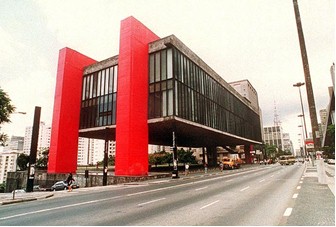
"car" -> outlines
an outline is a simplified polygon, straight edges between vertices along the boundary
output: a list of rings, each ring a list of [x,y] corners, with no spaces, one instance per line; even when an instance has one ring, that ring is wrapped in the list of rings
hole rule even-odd
[[[11,192],[13,193],[26,193],[26,190],[24,189],[17,189],[13,191]]]
[[[330,164],[335,165],[335,159],[328,159],[327,163]]]
[[[52,185],[50,190],[52,191],[65,190],[69,189],[68,188],[68,186],[66,182],[66,181],[60,181],[56,182],[53,186]],[[74,189],[79,188],[79,187],[78,183],[74,182],[71,185],[72,189]]]
[[[68,187],[66,183],[64,182],[66,181],[60,181],[56,182],[52,187],[51,185],[51,191],[66,190],[68,189]]]

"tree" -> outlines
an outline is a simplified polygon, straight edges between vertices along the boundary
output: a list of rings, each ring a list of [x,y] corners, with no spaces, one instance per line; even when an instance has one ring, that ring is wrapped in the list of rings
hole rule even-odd
[[[9,119],[10,114],[11,114],[15,111],[15,107],[11,104],[11,100],[7,94],[7,93],[3,91],[4,90],[0,88],[0,124],[7,123],[11,122],[10,121],[10,117]]]
[[[17,159],[17,164],[19,168],[19,170],[23,171],[27,169],[27,165],[29,161],[29,156],[25,154],[23,154],[23,153],[19,155]]]
[[[47,148],[43,150],[42,151],[42,156],[38,159],[37,159],[36,163],[36,167],[39,169],[47,169],[48,161],[49,153],[49,149]]]
[[[14,107],[11,103],[11,100],[7,94],[4,90],[0,88],[0,125],[4,123],[9,123],[10,121],[10,114],[12,114],[15,110],[15,105]],[[0,133],[0,145],[5,146],[6,143],[8,139],[8,137],[6,134],[2,133]]]
[[[271,145],[267,144],[265,145],[266,155],[269,159],[271,157],[275,157],[275,156],[277,152],[277,147],[275,145]]]
[[[193,156],[193,152],[192,152],[189,150],[185,151],[183,148],[177,151],[177,152],[179,163],[189,163],[193,164],[197,163],[196,160],[195,156]]]
[[[5,133],[0,133],[0,146],[6,146],[8,139],[8,135],[4,134]]]

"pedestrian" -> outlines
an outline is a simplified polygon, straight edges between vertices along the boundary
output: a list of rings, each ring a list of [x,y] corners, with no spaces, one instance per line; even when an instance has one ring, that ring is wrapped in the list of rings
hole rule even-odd
[[[66,181],[68,188],[69,193],[71,190],[72,192],[72,185],[73,181],[75,181],[72,175],[72,173],[69,173],[68,177],[67,177]]]
[[[206,174],[207,172],[208,167],[207,169],[207,163],[204,163],[204,168]]]
[[[185,175],[186,177],[189,173],[189,165],[187,162],[185,165]]]
[[[221,161],[220,166],[220,171],[223,172],[223,163]]]

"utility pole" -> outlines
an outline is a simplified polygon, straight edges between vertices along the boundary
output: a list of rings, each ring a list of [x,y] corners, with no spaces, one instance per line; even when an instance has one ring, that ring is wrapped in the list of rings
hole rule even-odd
[[[39,132],[40,118],[41,111],[41,107],[35,106],[34,116],[32,132],[31,146],[29,160],[28,173],[26,191],[29,192],[33,192],[34,181],[35,177],[35,171],[36,159],[38,143]]]
[[[320,146],[320,141],[319,130],[317,120],[316,110],[313,91],[310,74],[308,59],[306,49],[304,37],[302,27],[301,21],[298,4],[297,0],[293,0],[294,9],[297,27],[302,59],[303,66],[305,79],[307,94],[309,109],[310,116],[313,136],[314,146],[315,151],[319,150]]]

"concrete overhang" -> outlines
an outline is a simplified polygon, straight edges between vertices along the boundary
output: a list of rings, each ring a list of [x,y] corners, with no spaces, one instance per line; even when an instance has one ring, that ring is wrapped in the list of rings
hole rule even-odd
[[[209,127],[173,116],[169,117],[159,118],[148,120],[149,134],[148,136],[149,140],[149,144],[155,144],[159,145],[172,146],[172,133],[174,130],[176,137],[176,142],[177,146],[190,147],[224,146],[246,145],[255,144],[261,144],[261,141],[256,141],[241,137]],[[113,126],[99,127],[79,130],[79,136],[90,138],[115,140],[116,126],[112,125]]]

